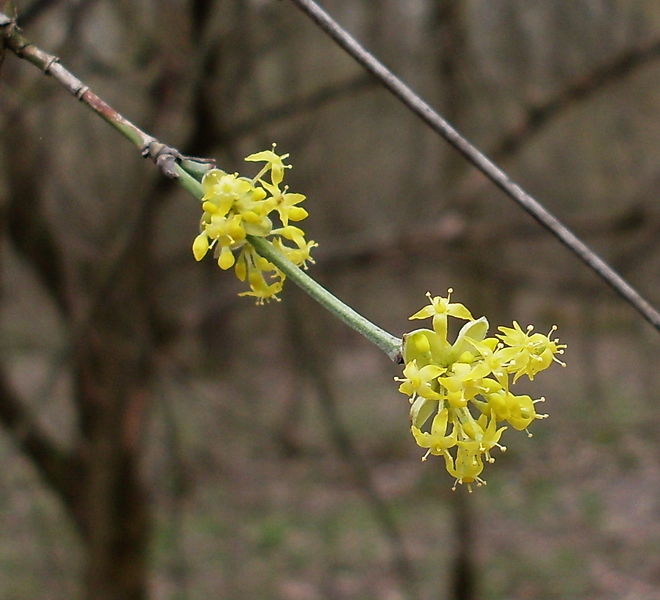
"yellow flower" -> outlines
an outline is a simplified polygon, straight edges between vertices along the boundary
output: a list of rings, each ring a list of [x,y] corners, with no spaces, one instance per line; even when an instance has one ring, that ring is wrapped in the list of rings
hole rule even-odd
[[[447,468],[449,472],[456,480],[452,489],[456,490],[456,484],[467,484],[468,490],[472,492],[471,484],[476,482],[478,486],[484,485],[485,481],[479,477],[483,470],[484,466],[480,451],[479,442],[473,441],[459,441],[458,446],[457,455],[454,463],[446,462]]]
[[[296,206],[307,198],[303,195],[298,193],[289,193],[287,185],[282,192],[277,184],[270,184],[266,181],[262,181],[262,185],[271,195],[271,199],[275,210],[278,212],[280,220],[284,226],[288,225],[289,220],[298,222],[305,219],[308,215],[307,211],[303,207]]]
[[[278,197],[276,209],[278,212],[283,225],[287,225],[289,220],[296,221],[304,220],[308,216],[308,212],[303,207],[295,206],[306,199],[304,195],[297,193],[288,193],[285,187],[285,192]]]
[[[233,206],[236,201],[253,190],[253,187],[249,180],[239,178],[237,174],[228,174],[218,169],[213,169],[205,174],[202,181],[202,189],[204,193],[202,200],[203,203],[209,202],[209,204],[203,204],[204,208],[215,206],[214,214],[219,213],[219,216],[225,216]]]
[[[218,256],[218,265],[221,269],[226,270],[234,266],[235,262],[234,254],[229,246],[222,246]]]
[[[250,285],[250,291],[239,293],[239,296],[252,296],[256,298],[258,304],[263,304],[265,300],[273,299],[278,300],[277,295],[281,290],[282,288],[284,277],[283,275],[271,283],[267,283],[262,272],[257,270],[253,270],[248,275],[248,281]]]
[[[419,446],[428,449],[427,453],[421,459],[426,460],[429,454],[434,455],[448,455],[448,449],[454,447],[457,443],[455,427],[450,434],[446,435],[448,419],[448,410],[444,409],[437,413],[433,420],[430,433],[423,432],[413,424],[411,430]]]
[[[198,235],[195,239],[193,243],[193,253],[196,260],[199,261],[205,256],[208,251],[209,247],[209,242],[207,234],[204,232]]]
[[[506,451],[506,447],[499,444],[499,441],[503,432],[508,428],[506,427],[497,428],[497,419],[495,414],[491,413],[490,419],[484,414],[480,416],[478,422],[483,432],[483,434],[480,440],[480,452],[483,452],[487,462],[491,463],[496,460],[490,456],[490,450],[495,447],[499,448],[502,452]]]
[[[535,402],[530,396],[526,395],[516,396],[507,392],[506,397],[508,412],[506,419],[516,430],[526,430],[531,423],[536,419],[542,419],[547,417],[547,415],[541,415],[537,414],[534,406]]]
[[[283,161],[290,156],[288,155],[290,154],[278,155],[273,151],[277,145],[273,144],[272,149],[252,154],[245,158],[246,161],[255,162],[265,162],[267,163],[262,172],[256,178],[261,178],[263,171],[270,170],[271,172],[271,179],[274,185],[278,185],[282,182],[284,175],[284,169],[291,168],[291,165],[284,165]]]
[[[559,344],[559,340],[550,340],[549,334],[531,333],[533,328],[530,324],[525,332],[515,320],[512,328],[498,327],[502,334],[498,336],[509,348],[502,348],[498,353],[507,371],[514,374],[514,382],[525,373],[531,380],[539,372],[549,367],[553,361],[563,365],[554,355],[563,353],[565,345]],[[557,329],[553,326],[551,333]]]
[[[457,408],[466,406],[468,401],[481,392],[481,378],[477,373],[475,378],[475,370],[472,365],[464,363],[456,362],[450,368],[449,375],[438,378],[440,383],[446,390],[445,397],[452,408]]]
[[[433,318],[433,330],[419,329],[404,335],[402,353],[404,363],[403,378],[394,378],[400,383],[399,391],[410,398],[411,431],[417,444],[427,450],[424,460],[430,455],[442,455],[448,472],[455,478],[457,484],[466,484],[471,492],[471,484],[485,485],[481,475],[485,464],[495,462],[491,452],[495,447],[504,452],[507,448],[499,443],[506,428],[497,424],[508,423],[516,430],[526,430],[533,421],[547,417],[536,412],[534,405],[544,399],[533,400],[527,395],[515,396],[508,388],[524,374],[530,379],[555,362],[565,365],[554,356],[562,353],[565,346],[547,336],[532,332],[531,327],[524,331],[515,321],[513,328],[499,327],[502,334],[495,337],[486,337],[489,325],[485,317],[475,319],[463,304],[450,302],[451,288],[446,298],[427,296],[431,304],[412,315],[411,319]],[[447,321],[449,316],[466,320],[453,343],[447,340]]]
[[[447,331],[447,317],[452,316],[462,319],[469,320],[473,320],[471,313],[463,304],[450,302],[451,294],[453,291],[450,287],[446,298],[438,296],[433,297],[428,291],[426,295],[432,303],[409,317],[410,320],[417,319],[424,319],[429,317],[433,317],[433,329],[440,335],[446,337]]]
[[[427,365],[418,369],[416,360],[413,360],[406,365],[403,371],[404,378],[395,378],[395,381],[401,382],[399,389],[400,392],[407,395],[412,399],[418,396],[429,399],[435,399],[439,400],[443,398],[437,391],[437,379],[446,369],[435,365]],[[433,389],[435,383],[436,390]]]
[[[292,262],[297,266],[307,270],[308,266],[308,262],[313,264],[315,262],[311,255],[311,250],[319,245],[315,241],[296,240],[297,248],[292,248],[284,245],[281,238],[273,238],[273,245]]]
[[[494,350],[497,345],[497,338],[488,338],[482,342],[477,340],[469,339],[468,341],[475,349],[478,353],[480,360],[475,369],[476,374],[481,377],[484,377],[493,372],[497,376],[503,375],[503,370],[502,366],[503,360],[502,355]]]
[[[285,276],[272,264],[258,255],[250,245],[248,236],[270,239],[277,249],[297,266],[307,269],[307,262],[314,263],[310,251],[318,245],[314,242],[305,240],[304,233],[300,228],[289,225],[289,221],[302,221],[308,216],[307,211],[297,205],[306,199],[304,195],[289,192],[287,185],[280,189],[285,170],[291,167],[283,163],[289,154],[277,155],[273,144],[272,149],[247,156],[246,161],[266,163],[256,176],[250,179],[216,169],[208,171],[202,180],[202,215],[200,219],[200,234],[194,239],[192,248],[195,259],[200,261],[212,247],[220,268],[225,270],[235,266],[236,277],[250,285],[250,291],[242,294],[256,297],[258,303],[277,298],[277,294],[281,291]],[[275,215],[283,227],[274,229],[271,215]],[[239,252],[237,259],[233,253]]]
[[[235,214],[231,216],[220,216],[220,213],[213,214],[209,223],[205,224],[204,233],[210,238],[217,241],[222,246],[236,246],[245,239],[246,234],[242,216]]]

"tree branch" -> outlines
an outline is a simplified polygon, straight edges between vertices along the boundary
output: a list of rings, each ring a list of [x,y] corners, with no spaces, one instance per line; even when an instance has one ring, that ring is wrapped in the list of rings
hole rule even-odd
[[[586,100],[606,86],[626,76],[633,70],[660,58],[660,40],[655,40],[649,43],[623,53],[581,78],[574,81],[555,95],[544,101],[528,107],[524,116],[517,125],[500,140],[489,153],[494,159],[501,159],[516,152],[520,147],[524,143],[546,125],[563,110],[575,103]]]
[[[247,135],[269,124],[309,111],[315,110],[327,104],[350,94],[372,89],[376,86],[376,80],[362,72],[349,80],[321,87],[306,96],[287,100],[281,104],[265,110],[255,117],[250,117],[231,126],[222,134],[224,138],[230,140]]]
[[[179,172],[173,166],[180,163],[188,173],[196,170],[201,165],[209,168],[215,162],[211,159],[204,159],[185,156],[175,149],[165,145],[152,136],[142,130],[106,103],[85,84],[59,63],[59,58],[40,49],[24,36],[16,24],[15,19],[0,11],[0,31],[3,47],[9,49],[17,56],[28,61],[53,78],[73,96],[79,100],[119,132],[139,149],[143,157],[152,159],[161,170],[165,176],[175,179],[179,177]]]
[[[39,426],[35,417],[23,404],[12,389],[4,374],[0,372],[0,421],[11,434],[13,439],[25,454],[31,458],[36,467],[50,487],[58,493],[68,506],[73,506],[76,502],[81,474],[79,464],[72,455],[56,445],[49,435]]]
[[[660,332],[660,313],[611,267],[565,226],[539,202],[526,192],[503,171],[474,146],[405,84],[364,48],[312,0],[291,0],[368,72],[379,81],[409,109],[449,143],[492,182],[543,226],[627,301],[651,324]],[[13,51],[16,55],[33,63],[45,73],[51,75],[73,95],[84,103],[137,146],[145,157],[151,157],[168,177],[177,177],[180,173],[179,163],[184,163],[186,158],[141,130],[113,109],[61,65],[56,57],[41,50],[35,46],[21,34],[13,18],[0,11],[0,33],[5,47]]]
[[[460,153],[478,170],[545,228],[611,287],[618,294],[633,307],[654,327],[660,332],[660,313],[631,285],[550,212],[456,130],[439,114],[381,62],[365,49],[325,11],[314,0],[290,0],[295,4],[338,45],[371,74],[412,112]]]

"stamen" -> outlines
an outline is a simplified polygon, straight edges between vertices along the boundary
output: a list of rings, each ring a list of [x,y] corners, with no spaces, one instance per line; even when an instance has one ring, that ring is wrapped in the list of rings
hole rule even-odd
[[[563,367],[567,367],[566,363],[553,356],[552,360],[556,363]],[[560,350],[556,353],[561,354],[565,353],[562,351],[564,350]]]

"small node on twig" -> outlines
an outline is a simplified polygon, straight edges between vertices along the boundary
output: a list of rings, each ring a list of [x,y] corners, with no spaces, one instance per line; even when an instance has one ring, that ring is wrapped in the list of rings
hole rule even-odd
[[[162,143],[152,139],[141,149],[141,155],[145,158],[150,158],[156,164],[166,177],[173,179],[179,178],[174,165],[183,158],[181,153],[177,150]]]
[[[59,62],[59,58],[55,56],[51,56],[47,62],[43,69],[43,72],[48,75],[50,74],[50,71],[53,65]]]
[[[179,176],[175,168],[175,164],[179,164],[185,160],[199,163],[215,165],[215,159],[194,157],[183,154],[175,148],[166,145],[156,140],[151,140],[141,149],[141,155],[145,158],[150,158],[160,169],[166,177],[176,180]]]
[[[82,101],[84,96],[90,89],[89,87],[85,85],[81,85],[81,87],[75,92],[75,96],[77,99]]]

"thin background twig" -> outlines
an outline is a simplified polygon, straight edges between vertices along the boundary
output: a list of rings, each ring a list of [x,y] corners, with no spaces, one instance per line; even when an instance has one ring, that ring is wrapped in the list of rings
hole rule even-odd
[[[449,124],[446,120],[382,63],[361,45],[323,9],[314,0],[290,0],[297,6],[334,41],[408,108],[459,152],[475,167],[545,228],[609,285],[626,301],[632,306],[654,327],[660,332],[660,313],[633,287],[538,201],[525,191],[502,170]]]

